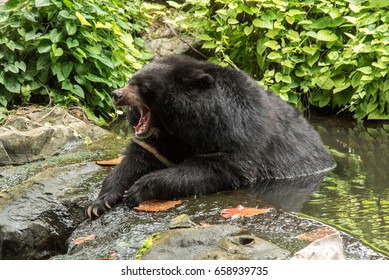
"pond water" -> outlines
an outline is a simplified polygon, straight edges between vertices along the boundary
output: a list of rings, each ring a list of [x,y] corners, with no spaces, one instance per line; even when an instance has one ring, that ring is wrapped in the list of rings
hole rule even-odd
[[[312,119],[311,123],[319,132],[325,145],[329,146],[332,151],[337,162],[337,167],[324,177],[319,190],[315,191],[299,208],[298,212],[324,222],[351,234],[381,253],[389,256],[389,123],[367,123],[358,126],[354,122],[341,119],[325,117]]]

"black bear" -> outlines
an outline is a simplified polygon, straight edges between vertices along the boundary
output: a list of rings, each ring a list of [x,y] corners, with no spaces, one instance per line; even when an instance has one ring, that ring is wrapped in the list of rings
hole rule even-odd
[[[131,207],[145,200],[158,199],[170,199],[198,195],[246,186],[253,186],[258,180],[268,178],[290,178],[328,171],[335,166],[334,160],[324,148],[319,136],[303,117],[302,113],[271,93],[261,88],[256,81],[241,71],[227,67],[221,67],[211,63],[197,60],[184,56],[172,56],[160,58],[145,66],[131,77],[127,86],[112,93],[113,104],[128,107],[128,117],[130,124],[134,127],[135,137],[126,150],[124,160],[108,175],[96,200],[90,203],[85,210],[86,216],[92,218],[97,217],[117,203],[122,200]]]

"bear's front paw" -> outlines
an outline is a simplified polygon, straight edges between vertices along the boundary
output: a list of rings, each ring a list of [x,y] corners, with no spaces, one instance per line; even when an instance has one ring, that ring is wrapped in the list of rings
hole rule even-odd
[[[94,201],[85,207],[85,211],[84,213],[87,218],[91,218],[92,219],[98,217],[104,213],[105,212],[111,209],[112,206],[118,202],[121,198],[116,194],[106,194],[104,195],[99,197]]]
[[[159,190],[161,186],[161,181],[159,177],[154,174],[149,174],[144,176],[132,185],[129,189],[125,191],[123,196],[123,200],[126,205],[131,208],[138,205],[142,202],[148,200],[157,199],[156,195],[160,193],[156,190]]]
[[[127,206],[131,208],[139,205],[142,201],[146,200],[147,199],[143,199],[140,190],[141,188],[137,186],[134,186],[128,190],[126,190],[123,196],[123,201]]]

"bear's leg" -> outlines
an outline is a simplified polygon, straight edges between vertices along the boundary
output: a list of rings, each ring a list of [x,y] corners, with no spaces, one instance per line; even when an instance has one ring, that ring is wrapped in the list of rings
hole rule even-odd
[[[183,162],[175,167],[159,170],[146,175],[141,178],[129,189],[124,194],[124,202],[131,207],[138,205],[141,201],[156,199],[170,199],[217,192],[222,190],[233,189],[242,186],[248,186],[255,182],[255,173],[249,161],[242,161],[230,155],[222,154],[207,155],[194,157]]]
[[[132,143],[127,149],[124,158],[120,164],[114,168],[110,174],[103,180],[102,188],[97,198],[86,206],[85,211],[85,216],[88,218],[92,218],[100,216],[103,213],[122,200],[125,190],[130,188],[134,183],[137,180],[146,174],[165,167],[160,161],[151,154],[136,144]]]

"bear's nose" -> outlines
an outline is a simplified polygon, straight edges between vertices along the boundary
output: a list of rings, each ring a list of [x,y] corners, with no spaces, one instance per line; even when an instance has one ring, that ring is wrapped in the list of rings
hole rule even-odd
[[[119,90],[114,90],[116,91],[113,91],[111,95],[114,103],[116,104],[120,102],[123,97],[123,93]]]

